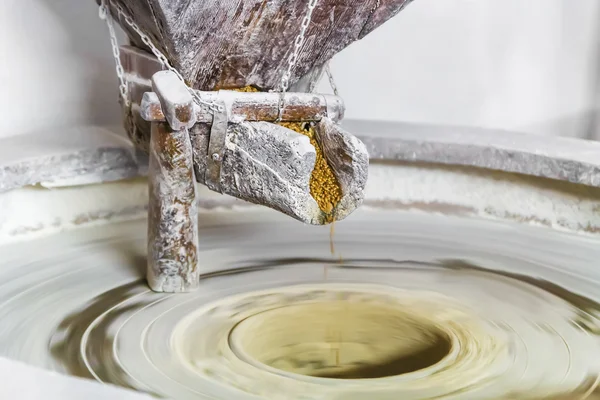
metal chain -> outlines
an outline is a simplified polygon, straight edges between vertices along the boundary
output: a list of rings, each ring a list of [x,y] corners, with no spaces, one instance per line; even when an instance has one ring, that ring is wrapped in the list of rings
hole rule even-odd
[[[307,29],[310,24],[313,12],[319,0],[308,0],[308,9],[301,23],[301,28],[299,33],[294,42],[294,49],[288,58],[288,66],[282,77],[279,91],[278,116],[275,122],[280,122],[282,118],[284,107],[284,95],[289,87],[289,82],[293,68],[297,62],[303,45],[305,40],[305,36]]]
[[[109,31],[113,56],[116,62],[116,73],[119,80],[119,88],[120,94],[126,107],[130,107],[130,101],[128,91],[128,86],[125,77],[124,71],[120,59],[120,53],[113,22],[106,4],[106,0],[102,0],[99,9],[99,15],[100,19],[105,20]]]
[[[210,112],[223,112],[223,106],[214,102],[208,102],[202,99],[196,90],[189,87],[180,73],[175,68],[171,66],[165,55],[153,44],[151,40],[134,21],[123,9],[120,5],[111,0],[102,0],[100,7],[100,18],[105,19],[109,28],[109,32],[111,36],[111,41],[113,48],[113,53],[117,67],[117,74],[122,74],[119,77],[121,85],[125,84],[125,94],[127,89],[124,77],[124,72],[120,60],[118,46],[111,16],[107,4],[108,3],[115,8],[117,12],[124,21],[128,25],[136,32],[142,41],[153,53],[164,68],[175,74],[180,81],[184,83],[198,105],[207,107]],[[122,87],[120,92],[123,93]]]
[[[333,91],[336,96],[339,96],[339,92],[338,91],[337,86],[335,83],[333,75],[330,69],[330,65],[329,61],[326,65],[325,70],[326,74],[327,74],[330,85]]]
[[[312,14],[319,0],[309,0],[308,9],[306,14],[301,24],[301,28],[300,32],[296,38],[294,44],[294,50],[288,59],[288,66],[285,72],[282,77],[281,84],[281,91],[286,92],[289,87],[289,81],[293,67],[294,67],[298,60],[302,46],[305,40],[305,34],[310,23],[311,22]]]

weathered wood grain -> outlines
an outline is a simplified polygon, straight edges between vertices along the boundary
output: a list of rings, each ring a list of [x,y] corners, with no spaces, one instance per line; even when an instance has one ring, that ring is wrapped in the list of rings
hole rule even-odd
[[[318,121],[325,117],[337,122],[343,118],[345,109],[342,99],[336,96],[307,93],[287,93],[283,95],[284,100],[280,116],[279,110],[280,94],[259,92],[251,93],[243,93],[231,91],[218,91],[216,92],[198,92],[203,100],[208,102],[219,101],[225,101],[229,103],[229,111],[231,120],[262,121],[276,121],[279,117],[279,121]],[[140,114],[145,121],[163,121],[167,119],[158,96],[153,92],[146,92],[142,97]],[[195,117],[197,122],[206,123],[211,123],[213,119],[212,113],[204,107],[195,107]]]
[[[148,175],[149,182],[148,261],[147,281],[151,289],[158,292],[183,292],[195,289],[199,284],[198,257],[198,223],[192,148],[187,129],[173,131],[165,122],[154,122],[152,126]]]
[[[172,129],[177,130],[190,128],[196,123],[196,117],[193,97],[186,86],[179,80],[175,74],[169,71],[160,71],[153,75],[152,82],[153,94],[160,105],[163,112],[164,117]]]
[[[115,0],[129,15],[133,15],[136,22],[194,88],[205,90],[223,89],[252,85],[264,90],[276,88],[286,67],[302,22],[307,10],[308,0]],[[307,74],[319,75],[321,66],[349,44],[365,36],[404,8],[412,0],[320,0],[314,12],[298,62],[292,72],[290,84],[294,84]],[[135,46],[145,48],[138,36],[127,25],[120,21]]]

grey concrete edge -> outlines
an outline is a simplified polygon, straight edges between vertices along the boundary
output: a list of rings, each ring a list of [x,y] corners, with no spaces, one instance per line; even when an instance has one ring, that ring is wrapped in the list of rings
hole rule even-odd
[[[378,160],[416,162],[466,166],[503,171],[575,183],[600,188],[600,143],[585,140],[480,129],[376,121],[348,120],[343,123],[344,128],[361,139],[367,147],[372,163]],[[46,132],[21,135],[0,139],[0,192],[33,185],[41,185],[49,187],[64,187],[122,180],[147,175],[147,157],[135,150],[120,128],[80,127],[50,133]]]
[[[374,121],[348,121],[343,124],[346,129],[360,138],[366,145],[372,162],[379,160],[389,160],[464,166],[508,172],[586,185],[593,187],[600,187],[600,142],[561,137],[552,137],[504,131],[481,129]]]
[[[0,193],[26,186],[40,185],[47,187],[64,187],[94,184],[133,178],[146,175],[147,171],[147,156],[135,150],[133,146],[118,129],[110,129],[90,126],[52,132],[26,134],[0,139]]]

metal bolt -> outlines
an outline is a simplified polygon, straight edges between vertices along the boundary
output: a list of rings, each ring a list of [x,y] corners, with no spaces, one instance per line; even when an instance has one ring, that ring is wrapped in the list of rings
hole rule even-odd
[[[215,153],[213,154],[212,155],[212,159],[217,162],[221,159],[220,158],[219,154]]]

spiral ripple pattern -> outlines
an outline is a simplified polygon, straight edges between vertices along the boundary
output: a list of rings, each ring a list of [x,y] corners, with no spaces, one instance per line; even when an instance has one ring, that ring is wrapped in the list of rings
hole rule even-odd
[[[145,220],[82,229],[0,248],[0,354],[56,371],[177,399],[599,399],[600,349],[600,239],[553,231],[546,228],[389,210],[362,210],[334,227],[332,255],[329,228],[306,226],[268,211],[202,214],[200,227],[202,283],[199,291],[187,294],[162,294],[150,292],[144,282],[145,254]]]

